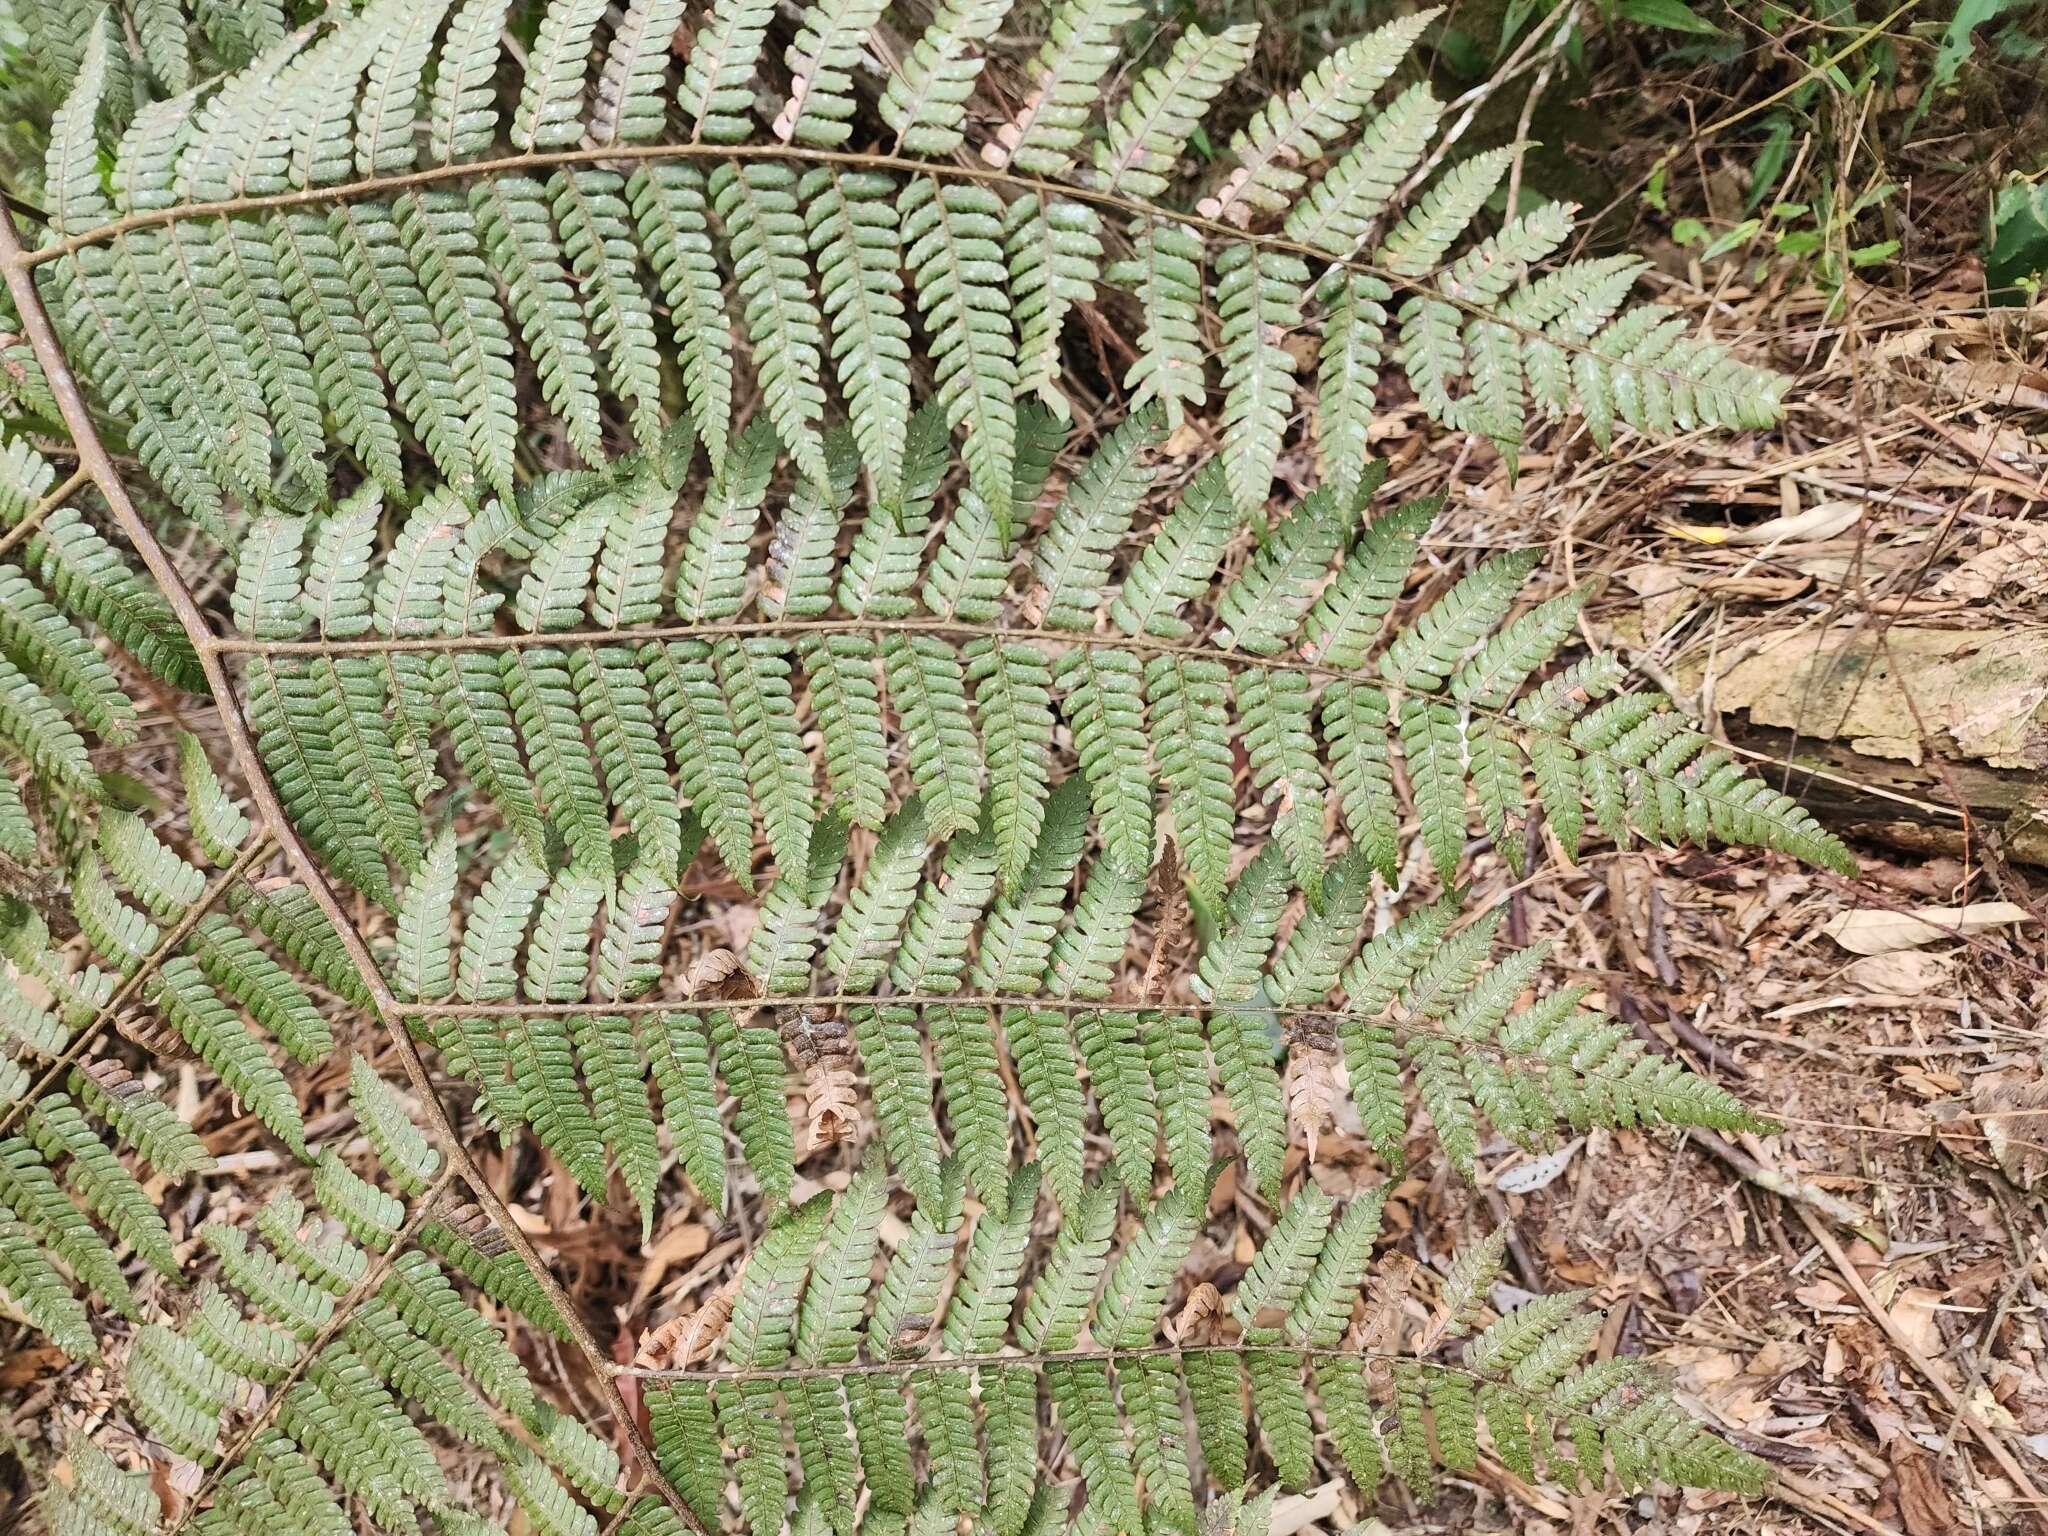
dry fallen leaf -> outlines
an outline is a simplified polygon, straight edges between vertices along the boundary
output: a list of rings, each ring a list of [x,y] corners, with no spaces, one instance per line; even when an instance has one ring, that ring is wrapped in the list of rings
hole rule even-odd
[[[1898,1486],[1898,1500],[1900,1517],[1909,1536],[1951,1536],[1958,1528],[1953,1507],[1930,1455],[1908,1436],[1903,1434],[1894,1437],[1887,1447]]]
[[[1947,957],[1914,950],[1901,951],[1870,956],[1850,964],[1843,970],[1843,978],[1864,992],[1892,996],[1920,996],[1945,986],[1950,979],[1951,967]]]
[[[1223,1305],[1221,1295],[1212,1283],[1204,1281],[1193,1288],[1177,1316],[1165,1330],[1169,1343],[1186,1343],[1208,1320],[1221,1316]]]
[[[806,1117],[808,1122],[807,1145],[813,1150],[829,1144],[852,1139],[859,1129],[856,1078],[849,1062],[845,1056],[829,1056],[821,1059],[812,1070],[807,1083]]]
[[[1521,1162],[1500,1175],[1495,1181],[1495,1186],[1504,1193],[1525,1194],[1545,1188],[1564,1172],[1584,1143],[1585,1138],[1579,1137],[1547,1154]]]
[[[1930,1360],[1940,1356],[1943,1346],[1938,1315],[1943,1293],[1923,1287],[1909,1287],[1900,1291],[1886,1312],[1898,1335],[1907,1341],[1920,1356]]]
[[[2048,1078],[2030,1082],[1992,1081],[1979,1086],[1976,1103],[1984,1134],[1997,1161],[2011,1179],[2026,1190],[2048,1174]]]
[[[1337,1064],[1334,1052],[1302,1042],[1290,1053],[1286,1071],[1286,1092],[1290,1133],[1305,1144],[1308,1161],[1315,1162],[1321,1132],[1329,1125],[1331,1108],[1336,1093],[1335,1076]]]
[[[743,1268],[697,1309],[677,1315],[642,1335],[632,1363],[642,1369],[681,1369],[708,1356],[722,1336],[730,1319]]]
[[[1837,914],[1820,930],[1846,950],[1859,955],[1881,955],[2031,920],[2031,913],[2014,902],[1974,902],[1961,907],[1927,906],[1904,912],[1881,909],[1856,909]]]
[[[1687,540],[1707,545],[1769,545],[1789,541],[1816,542],[1836,536],[1852,526],[1861,518],[1865,503],[1855,498],[1824,502],[1793,515],[1776,517],[1755,525],[1732,529],[1680,524],[1664,524],[1667,531]]]

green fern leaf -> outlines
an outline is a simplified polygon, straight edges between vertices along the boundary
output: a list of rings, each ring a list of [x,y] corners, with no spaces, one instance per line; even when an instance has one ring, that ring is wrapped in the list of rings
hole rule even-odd
[[[911,400],[909,327],[904,318],[900,241],[892,181],[886,176],[821,167],[807,174],[799,187],[808,233],[809,250],[816,260],[822,309],[831,330],[831,351],[852,427],[880,501],[894,506],[901,498]]]
[[[950,155],[962,142],[967,103],[985,62],[974,49],[992,38],[1010,9],[1013,0],[940,0],[930,23],[891,78],[878,107],[884,122],[897,133],[899,150],[926,157]]]
[[[1429,9],[1398,19],[1356,39],[1323,61],[1287,96],[1272,98],[1230,142],[1239,167],[1197,208],[1204,216],[1246,224],[1253,210],[1282,212],[1307,178],[1297,167],[1316,158],[1355,122],[1378,89],[1393,75],[1439,10]]]
[[[756,371],[770,420],[803,474],[818,483],[829,479],[819,427],[825,403],[821,380],[823,325],[806,276],[804,223],[798,211],[796,176],[788,167],[766,163],[721,166],[711,174],[709,193],[730,238],[733,266]]]
[[[1136,295],[1145,322],[1137,341],[1138,357],[1122,381],[1132,391],[1131,406],[1134,410],[1156,400],[1162,403],[1170,429],[1179,430],[1189,405],[1199,409],[1207,396],[1198,314],[1202,293],[1202,246],[1200,234],[1192,227],[1149,219],[1134,237],[1134,256],[1109,266],[1105,280]]]
[[[1123,649],[1086,647],[1067,652],[1055,665],[1055,680],[1062,693],[1061,709],[1072,732],[1082,772],[1090,786],[1106,856],[1122,870],[1137,873],[1152,865],[1154,787],[1147,761],[1141,667],[1136,657]]]
[[[967,711],[965,673],[955,649],[934,635],[890,633],[883,639],[883,656],[889,689],[905,737],[911,776],[923,800],[932,840],[939,843],[979,823],[982,786],[982,752]]]
[[[1273,1066],[1272,1016],[1262,1007],[1238,1008],[1229,1005],[1254,1003],[1261,994],[1261,973],[1288,897],[1284,857],[1278,845],[1268,845],[1234,883],[1227,899],[1223,925],[1215,940],[1204,947],[1193,984],[1198,995],[1216,1008],[1209,1018],[1209,1045],[1235,1116],[1240,1144],[1260,1184],[1269,1190],[1277,1187],[1286,1150],[1286,1118],[1278,1076]]]
[[[1281,654],[1316,597],[1317,590],[1344,538],[1344,515],[1331,492],[1314,492],[1273,529],[1245,571],[1223,590],[1216,614],[1229,631],[1229,645],[1260,657]]]
[[[1139,20],[1140,9],[1126,0],[1066,0],[1049,16],[1045,39],[1033,61],[1031,91],[1013,119],[997,130],[995,141],[983,148],[983,158],[999,169],[1010,165],[1036,175],[1056,177],[1067,171],[1080,147],[1098,99],[1096,86],[1117,62],[1119,32]]]
[[[1281,343],[1286,333],[1300,325],[1308,270],[1297,257],[1243,243],[1227,245],[1217,258],[1217,306],[1222,325],[1225,469],[1239,513],[1249,518],[1268,498],[1292,402],[1293,357]]]
[[[992,638],[973,642],[967,648],[967,682],[974,688],[974,707],[989,765],[988,806],[996,859],[1005,892],[1016,891],[1038,847],[1050,793],[1048,782],[1054,724],[1051,707],[1052,671],[1042,652],[1026,645],[1005,645]]]
[[[586,335],[584,315],[551,225],[546,189],[530,178],[508,176],[479,181],[471,188],[469,206],[491,266],[506,284],[511,310],[535,366],[544,400],[562,421],[569,440],[586,461],[595,462],[601,456],[600,409],[595,360]],[[502,11],[509,0],[484,0],[485,4]]]
[[[1033,565],[1034,599],[1043,628],[1080,631],[1091,629],[1114,557],[1151,482],[1152,473],[1143,456],[1161,437],[1159,412],[1140,410],[1107,435],[1071,485],[1037,544]]]
[[[1253,783],[1274,808],[1273,833],[1285,852],[1295,880],[1313,900],[1320,897],[1323,874],[1325,784],[1311,727],[1314,705],[1308,676],[1298,672],[1250,668],[1238,675],[1236,690]]]
[[[1175,168],[1216,97],[1239,76],[1251,58],[1258,31],[1256,24],[1239,24],[1212,35],[1193,24],[1186,27],[1163,64],[1152,66],[1135,80],[1105,139],[1096,148],[1095,169],[1100,187],[1107,193],[1154,200],[1167,190]]]
[[[730,429],[733,389],[732,334],[709,232],[709,207],[702,178],[693,166],[654,162],[635,169],[625,191],[638,226],[641,247],[667,303],[690,416],[705,443],[714,474],[723,474]]]
[[[207,983],[196,961],[180,956],[164,963],[144,991],[164,1011],[170,1023],[263,1124],[299,1156],[305,1153],[304,1130],[296,1097],[259,1042]]]
[[[720,143],[740,142],[753,132],[749,114],[753,101],[753,84],[765,32],[775,9],[769,0],[716,0],[699,29],[684,70],[678,102],[692,125],[692,139]]]
[[[1064,364],[1060,349],[1065,318],[1075,305],[1094,302],[1103,251],[1099,215],[1085,204],[1056,199],[1041,205],[1036,194],[1026,194],[1008,205],[1004,219],[1010,290],[1018,329],[1018,394],[1035,396],[1064,419],[1071,411],[1060,385]]]
[[[853,74],[862,62],[864,46],[884,8],[883,0],[816,0],[805,9],[798,32],[783,55],[792,78],[790,94],[770,128],[778,139],[831,147],[845,142],[852,132],[850,121],[857,107],[852,95]]]
[[[896,207],[903,226],[904,259],[926,324],[940,401],[951,429],[966,429],[963,450],[974,490],[997,511],[998,528],[1006,527],[1017,452],[1016,397],[1019,383],[1014,336],[1003,291],[1002,204],[987,188],[973,185],[941,185],[934,179],[916,178],[905,187]],[[999,17],[1009,0],[975,0]]]
[[[786,1066],[779,1038],[774,1030],[744,1025],[723,1009],[709,1015],[718,1073],[736,1100],[735,1131],[764,1198],[772,1202],[787,1202],[793,1180],[794,1136],[786,1106],[785,1087]]]

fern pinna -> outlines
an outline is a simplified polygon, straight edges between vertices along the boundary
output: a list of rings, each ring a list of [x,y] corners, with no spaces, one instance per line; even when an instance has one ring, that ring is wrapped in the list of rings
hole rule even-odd
[[[1367,935],[1371,909],[1422,874],[1450,881],[1475,830],[1519,867],[1532,793],[1561,852],[1574,854],[1589,819],[1610,837],[1726,838],[1840,865],[1847,853],[1803,811],[1709,744],[1661,695],[1619,691],[1623,670],[1602,654],[1554,666],[1585,591],[1522,606],[1530,555],[1484,560],[1399,623],[1393,620],[1433,504],[1415,501],[1381,514],[1319,491],[1258,538],[1239,533],[1214,460],[1155,515],[1160,417],[1145,412],[1106,437],[1053,498],[1040,497],[1057,436],[1041,412],[1027,415],[1039,472],[1012,492],[1007,535],[968,490],[950,516],[936,513],[944,433],[936,406],[912,418],[914,497],[899,518],[803,483],[766,517],[777,440],[750,424],[692,512],[676,488],[693,446],[686,428],[605,472],[553,476],[471,515],[451,493],[430,494],[381,546],[374,490],[317,525],[276,517],[251,526],[235,597],[252,717],[286,805],[335,872],[395,910],[392,987],[501,1127],[527,1123],[597,1198],[614,1170],[648,1213],[662,1159],[653,1100],[697,1189],[720,1201],[727,1170],[709,1106],[733,1094],[738,1140],[767,1194],[788,1193],[795,1148],[778,1027],[807,1009],[843,1021],[851,1049],[805,1065],[813,1098],[857,1059],[891,1164],[924,1202],[937,1196],[937,1105],[981,1195],[1005,1188],[1015,1151],[1006,1103],[988,1092],[1001,1053],[1013,1064],[1048,1185],[1064,1209],[1081,1198],[1086,1081],[1128,1181],[1146,1188],[1159,1150],[1184,1182],[1208,1161],[1211,1063],[1258,1184],[1276,1191],[1292,1132],[1314,1139],[1341,1070],[1374,1148],[1398,1168],[1409,1133],[1404,1070],[1455,1166],[1474,1174],[1482,1120],[1520,1144],[1540,1143],[1553,1124],[1746,1124],[1742,1108],[1557,988],[1517,1008],[1543,971],[1543,945],[1495,956],[1496,913],[1466,915],[1454,893]],[[758,898],[742,988],[689,996],[665,942],[701,847]],[[1140,909],[1169,900],[1154,874],[1161,827],[1205,931],[1184,998],[1118,996]],[[452,829],[491,811],[489,848]],[[1264,826],[1266,846],[1243,863],[1239,831]]]
[[[1257,29],[1186,27],[1162,59],[1126,70],[1120,41],[1140,10],[1125,0],[1063,0],[1036,57],[1011,64],[989,52],[1011,6],[1003,0],[948,0],[906,33],[875,4],[813,0],[786,35],[765,0],[719,0],[694,17],[691,47],[671,57],[682,0],[553,0],[508,69],[504,0],[376,0],[293,29],[214,85],[149,99],[113,14],[82,29],[73,90],[52,123],[44,183],[52,240],[30,258],[74,356],[162,491],[226,543],[239,540],[239,509],[327,502],[337,458],[401,495],[410,440],[470,504],[513,491],[521,421],[517,381],[528,372],[577,453],[595,463],[608,411],[652,449],[679,393],[717,470],[737,446],[734,403],[754,392],[805,480],[832,483],[830,436],[842,424],[881,504],[896,505],[912,472],[905,426],[913,396],[937,401],[980,501],[1002,522],[1032,400],[1064,415],[1062,328],[1079,304],[1111,301],[1132,312],[1131,404],[1157,403],[1172,426],[1210,400],[1208,324],[1217,329],[1228,501],[1241,521],[1266,504],[1302,377],[1290,333],[1312,344],[1321,475],[1341,501],[1356,494],[1381,370],[1391,358],[1434,420],[1515,450],[1531,416],[1580,418],[1602,444],[1620,424],[1651,433],[1770,424],[1785,382],[1694,336],[1668,306],[1626,303],[1645,262],[1626,257],[1576,260],[1530,275],[1571,237],[1571,207],[1546,203],[1481,236],[1474,225],[1511,168],[1513,145],[1436,170],[1450,137],[1427,85],[1392,86],[1436,11],[1416,11],[1346,44],[1231,132],[1214,176],[1189,186],[1180,163],[1252,56]],[[990,64],[1016,87],[991,132],[976,93]]]
[[[204,1536],[337,1536],[352,1529],[351,1505],[384,1530],[414,1529],[423,1512],[443,1527],[481,1535],[502,1529],[486,1518],[474,1478],[481,1472],[533,1526],[567,1536],[597,1536],[601,1514],[624,1507],[619,1458],[603,1438],[541,1397],[506,1333],[463,1293],[474,1282],[545,1330],[562,1326],[488,1229],[445,1193],[450,1178],[396,1093],[356,1057],[350,1074],[349,1105],[372,1153],[365,1174],[330,1148],[320,1156],[306,1201],[281,1184],[244,1225],[216,1217],[199,1226],[191,1268],[207,1271],[195,1286],[166,1297],[108,1350],[121,1361],[122,1410],[64,1443],[69,1485],[51,1482],[43,1507],[50,1529],[85,1535],[164,1536],[186,1528]],[[136,1439],[191,1479],[169,1511],[109,1450]],[[463,1443],[471,1458],[462,1488],[452,1485],[435,1454],[439,1436]]]
[[[945,1166],[941,1197],[884,1246],[885,1184],[869,1167],[836,1198],[823,1193],[780,1216],[710,1302],[661,1330],[671,1359],[643,1361],[650,1421],[664,1468],[708,1528],[723,1524],[729,1482],[745,1529],[761,1536],[783,1529],[792,1489],[783,1425],[793,1428],[797,1530],[937,1529],[964,1515],[1001,1536],[1064,1527],[1067,1495],[1047,1476],[1040,1399],[1086,1492],[1090,1523],[1104,1532],[1196,1531],[1198,1489],[1237,1489],[1263,1460],[1285,1488],[1309,1483],[1319,1433],[1364,1490],[1391,1475],[1423,1495],[1436,1467],[1472,1468],[1483,1425],[1495,1453],[1521,1476],[1599,1483],[1610,1468],[1625,1486],[1650,1480],[1741,1489],[1759,1486],[1762,1464],[1706,1434],[1638,1362],[1580,1362],[1602,1322],[1581,1293],[1542,1296],[1487,1322],[1505,1244],[1498,1233],[1452,1262],[1425,1304],[1410,1265],[1390,1264],[1368,1284],[1382,1208],[1377,1191],[1341,1206],[1309,1183],[1288,1202],[1229,1294],[1180,1271],[1205,1237],[1204,1184],[1180,1188],[1125,1213],[1115,1176],[1094,1184],[1047,1238],[1033,1239],[1039,1169],[1027,1165],[968,1222],[958,1170]],[[959,1282],[941,1294],[958,1249]]]

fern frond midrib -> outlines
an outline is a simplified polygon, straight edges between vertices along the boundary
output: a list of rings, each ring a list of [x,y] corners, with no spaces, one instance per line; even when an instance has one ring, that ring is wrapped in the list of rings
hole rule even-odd
[[[1419,1356],[1412,1351],[1339,1346],[1317,1347],[1284,1340],[1259,1342],[1241,1341],[1200,1344],[1159,1343],[1124,1347],[1093,1347],[1051,1351],[1010,1348],[995,1351],[950,1353],[939,1351],[901,1358],[814,1365],[796,1363],[743,1368],[611,1366],[613,1376],[651,1382],[694,1381],[718,1386],[871,1376],[911,1378],[930,1371],[996,1367],[1041,1368],[1065,1364],[1100,1363],[1108,1365],[1149,1359],[1226,1358],[1279,1355],[1305,1362],[1324,1360],[1400,1362],[1490,1385],[1516,1388],[1507,1372],[1484,1370],[1457,1362]],[[1558,1416],[1591,1419],[1591,1415],[1562,1410]]]
[[[1589,342],[1556,337],[1498,314],[1496,309],[1444,292],[1430,281],[1270,231],[1249,231],[1225,221],[1071,183],[1054,181],[971,162],[946,163],[893,154],[835,150],[773,142],[726,144],[692,141],[672,144],[629,144],[546,151],[434,166],[418,170],[244,198],[187,203],[130,214],[23,254],[24,271],[137,232],[192,220],[351,204],[448,182],[561,168],[692,160],[814,163],[1008,188],[1021,195],[1051,198],[1118,212],[1140,220],[1173,224],[1238,244],[1288,253],[1334,270],[1375,278],[1395,288],[1423,292],[1472,318],[1485,319],[1526,340],[1546,341],[1569,355],[1600,355]],[[1631,364],[1637,372],[1683,384],[1684,375],[1658,364]]]
[[[62,1079],[165,962],[177,954],[207,916],[230,895],[241,880],[271,852],[267,833],[259,833],[231,866],[212,881],[198,900],[164,932],[156,946],[117,984],[110,996],[20,1099],[0,1113],[0,1137],[7,1136]]]
[[[180,1516],[165,1528],[161,1536],[178,1536],[191,1525],[192,1517],[207,1506],[207,1497],[222,1478],[242,1464],[243,1458],[257,1439],[272,1425],[291,1388],[316,1364],[353,1317],[358,1304],[375,1295],[411,1245],[418,1229],[431,1219],[445,1190],[459,1176],[453,1163],[448,1163],[421,1194],[412,1200],[403,1224],[386,1250],[372,1256],[362,1275],[336,1303],[331,1315],[304,1346],[284,1378],[267,1388],[267,1399],[238,1436],[207,1470],[198,1491],[186,1502]]]
[[[962,623],[947,619],[836,619],[770,620],[641,627],[637,629],[552,631],[543,633],[504,632],[436,637],[369,637],[347,640],[262,641],[236,637],[215,640],[216,651],[261,656],[324,656],[413,652],[436,654],[676,640],[848,634],[924,634],[967,641],[1043,642],[1074,650],[1120,650],[1138,654],[1180,656],[1232,664],[1246,671],[1300,675],[1328,681],[1355,681],[1358,672],[1315,662],[1262,658],[1208,644],[1179,642],[1151,636],[1095,635],[1034,627]],[[1667,772],[1647,763],[1624,763],[1605,747],[1588,744],[1573,747],[1581,756],[1610,762],[1646,780],[1679,786],[1708,804],[1739,811],[1741,804],[1685,777],[1685,771]],[[1539,729],[1516,717],[1513,710],[1454,700],[1442,692],[1418,692],[1389,688],[1389,695],[1442,700],[1475,718],[1496,722],[1520,732],[1568,740],[1568,731]],[[1754,761],[1776,763],[1770,756],[1727,745],[1727,750]]]
[[[0,537],[0,558],[4,558],[10,551],[36,533],[50,514],[91,483],[91,473],[81,467],[42,497],[34,507]]]
[[[1258,999],[1234,1004],[1141,1002],[1133,1000],[1061,998],[1037,993],[898,994],[830,992],[765,996],[738,1005],[728,1000],[686,999],[643,999],[551,1004],[524,1003],[400,1005],[406,1019],[464,1018],[605,1017],[683,1013],[741,1013],[750,1010],[790,1013],[812,1010],[898,1009],[909,1010],[1005,1010],[1072,1015],[1126,1016],[1142,1020],[1235,1018],[1270,1007]],[[1432,1041],[1498,1062],[1505,1068],[1540,1081],[1557,1072],[1569,1076],[1569,1067],[1536,1051],[1511,1049],[1492,1037],[1462,1032],[1426,1022],[1408,1009],[1394,1008],[1377,1013],[1345,1009],[1289,1006],[1275,1011],[1290,1022],[1363,1025],[1384,1032],[1386,1041],[1397,1046]],[[1766,1116],[1755,1115],[1756,1125],[1772,1124]]]

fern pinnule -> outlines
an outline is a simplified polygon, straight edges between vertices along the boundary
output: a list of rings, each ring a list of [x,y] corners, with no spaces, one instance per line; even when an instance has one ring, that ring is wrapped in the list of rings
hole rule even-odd
[[[514,346],[531,354],[540,391],[586,458],[600,446],[595,412],[615,402],[650,446],[663,415],[651,281],[669,303],[687,400],[717,465],[731,436],[737,357],[720,290],[732,279],[750,361],[775,424],[810,478],[822,478],[828,354],[869,467],[892,497],[912,376],[903,313],[913,302],[928,322],[938,386],[985,502],[999,500],[1019,397],[1036,394],[1063,411],[1058,362],[1063,319],[1094,294],[1097,270],[1137,293],[1144,320],[1129,384],[1180,421],[1208,395],[1196,318],[1213,276],[1226,333],[1224,388],[1239,510],[1256,510],[1286,431],[1287,358],[1267,329],[1298,325],[1310,290],[1333,298],[1313,326],[1337,433],[1324,439],[1331,478],[1347,486],[1364,458],[1354,422],[1384,353],[1394,349],[1433,418],[1517,449],[1531,415],[1581,411],[1602,443],[1620,421],[1649,433],[1774,420],[1783,382],[1685,334],[1658,307],[1620,311],[1623,267],[1576,262],[1525,282],[1570,218],[1553,204],[1490,234],[1473,228],[1511,148],[1455,163],[1405,209],[1399,185],[1438,128],[1440,108],[1422,85],[1367,114],[1420,35],[1423,12],[1349,42],[1264,106],[1228,143],[1229,170],[1199,199],[1176,187],[1183,150],[1253,53],[1254,28],[1185,29],[1166,58],[1108,94],[1092,165],[1082,166],[1097,82],[1115,78],[1121,7],[1088,0],[1059,8],[1021,104],[984,136],[967,109],[1008,6],[1001,0],[948,3],[900,53],[872,4],[807,6],[775,72],[759,0],[712,6],[680,61],[677,124],[665,122],[662,34],[674,0],[642,0],[607,28],[589,0],[553,0],[518,66],[497,84],[499,0],[365,11],[305,46],[253,59],[206,102],[147,102],[115,145],[97,135],[126,52],[103,28],[85,37],[72,93],[54,117],[45,178],[64,245],[46,258],[65,338],[133,422],[141,459],[182,509],[231,543],[230,507],[266,499],[269,446],[317,498],[329,430],[374,477],[399,490],[402,422],[466,498],[509,494]],[[760,150],[837,145],[869,102],[897,138],[897,154],[846,167],[778,160]],[[602,150],[623,144],[647,151],[625,178],[603,166]],[[855,64],[865,52],[898,59],[875,92]],[[1243,241],[1204,242],[1198,230],[1218,219],[1245,229]],[[1381,342],[1388,307],[1406,317],[1397,350]],[[110,152],[117,198],[107,199],[94,167]],[[819,258],[825,304],[810,286],[804,257]],[[263,111],[282,91],[302,105],[291,115]],[[1365,269],[1356,253],[1391,221]],[[781,105],[756,119],[761,83]],[[899,207],[902,238],[873,215]]]
[[[821,1204],[781,1217],[741,1272],[736,1322],[712,1361],[657,1376],[648,1393],[663,1467],[687,1485],[708,1455],[690,1405],[710,1397],[725,1438],[741,1455],[750,1526],[787,1498],[786,1452],[754,1420],[784,1369],[829,1357],[852,1373],[789,1375],[779,1383],[798,1408],[797,1457],[805,1487],[837,1500],[854,1477],[888,1508],[919,1504],[918,1482],[943,1509],[971,1500],[1012,1529],[1022,1528],[1032,1483],[1058,1463],[1043,1459],[1035,1409],[1040,1378],[1092,1506],[1118,1520],[1164,1518],[1177,1530],[1193,1527],[1192,1487],[1179,1425],[1189,1403],[1212,1474],[1229,1478],[1228,1435],[1262,1446],[1288,1487],[1309,1478],[1310,1403],[1318,1398],[1339,1453],[1370,1456],[1347,1469],[1368,1489],[1390,1468],[1426,1485],[1433,1466],[1464,1466],[1482,1407],[1490,1425],[1517,1430],[1506,1452],[1522,1464],[1608,1458],[1623,1477],[1672,1476],[1719,1486],[1756,1487],[1761,1466],[1684,1418],[1651,1372],[1576,1366],[1600,1320],[1577,1294],[1543,1299],[1491,1322],[1483,1303],[1504,1254],[1498,1235],[1466,1250],[1444,1280],[1439,1317],[1477,1335],[1447,1356],[1426,1336],[1359,1354],[1340,1347],[1380,1235],[1381,1200],[1371,1192],[1341,1208],[1309,1185],[1288,1202],[1236,1285],[1206,1334],[1186,1323],[1169,1346],[1157,1344],[1165,1308],[1204,1216],[1192,1191],[1176,1191],[1125,1220],[1115,1179],[1094,1184],[1058,1224],[1027,1287],[1037,1171],[1028,1167],[974,1221],[958,1286],[944,1303],[938,1281],[958,1244],[958,1184],[890,1246],[873,1169],[861,1173],[827,1215]],[[891,1247],[879,1286],[868,1285],[877,1246]],[[1397,1303],[1406,1293],[1396,1265],[1384,1281]],[[1246,1378],[1254,1416],[1243,1417]]]

